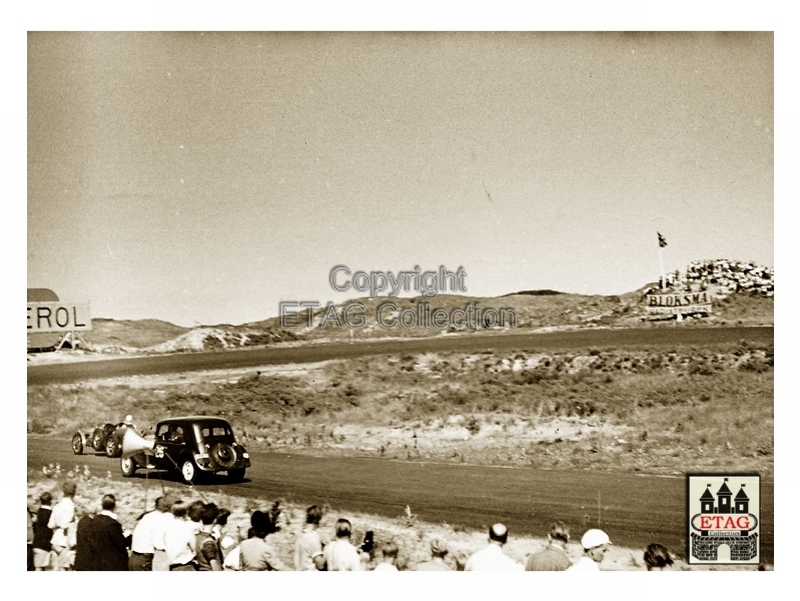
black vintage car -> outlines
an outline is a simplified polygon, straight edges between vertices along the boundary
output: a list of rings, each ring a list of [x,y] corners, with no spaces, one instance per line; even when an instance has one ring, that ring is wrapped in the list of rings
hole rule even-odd
[[[134,451],[137,444],[143,448],[131,456],[123,456],[121,460],[121,470],[124,477],[132,477],[138,468],[151,468],[167,470],[179,475],[184,482],[195,483],[201,476],[222,471],[226,472],[229,480],[240,481],[244,478],[246,470],[250,465],[249,455],[244,447],[236,442],[233,431],[228,421],[222,418],[202,416],[168,418],[158,423],[153,439],[135,438]]]

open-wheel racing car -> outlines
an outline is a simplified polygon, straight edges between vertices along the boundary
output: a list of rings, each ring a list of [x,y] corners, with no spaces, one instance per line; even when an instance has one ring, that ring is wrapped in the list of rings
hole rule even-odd
[[[121,443],[126,429],[133,426],[131,422],[127,420],[124,422],[120,422],[116,424],[108,423],[96,427],[90,432],[86,433],[76,432],[72,438],[72,449],[74,454],[82,454],[86,448],[90,448],[100,453],[104,453],[109,457],[119,457],[122,453]]]
[[[223,418],[203,416],[167,418],[157,424],[154,437],[143,438],[131,431],[123,445],[125,450],[120,463],[123,477],[132,477],[138,468],[144,468],[166,470],[176,474],[186,483],[195,483],[203,476],[225,471],[229,480],[236,482],[243,480],[247,469],[251,464],[246,448],[236,442],[230,423]]]

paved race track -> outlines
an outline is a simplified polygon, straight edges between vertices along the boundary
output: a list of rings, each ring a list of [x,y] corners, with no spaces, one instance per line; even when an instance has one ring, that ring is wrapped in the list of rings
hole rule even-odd
[[[328,502],[334,509],[368,512],[393,517],[401,516],[407,503],[420,520],[482,529],[496,521],[503,521],[514,532],[543,536],[554,519],[563,519],[576,530],[597,525],[599,501],[600,524],[618,545],[639,548],[656,541],[685,553],[686,522],[685,479],[590,472],[544,471],[426,463],[399,462],[361,458],[324,458],[251,451],[252,466],[242,484],[226,484],[223,475],[199,486],[200,491],[221,489],[227,493],[272,501],[280,497],[304,504]],[[94,474],[101,475],[110,470],[115,480],[121,480],[119,461],[98,455],[73,456],[68,439],[28,437],[28,468],[38,470],[44,465],[59,462],[63,469],[86,464]],[[774,519],[774,482],[762,481],[761,501],[762,557],[765,563],[773,563]],[[144,472],[137,472],[135,481],[157,493],[164,478],[167,486],[182,486],[172,477],[156,473],[146,479]]]
[[[725,328],[677,327],[613,330],[606,329],[532,334],[526,333],[469,335],[373,342],[314,344],[297,347],[261,348],[214,352],[182,353],[167,355],[27,366],[28,385],[81,381],[87,379],[159,374],[186,371],[256,367],[261,365],[314,362],[333,359],[341,359],[380,354],[427,352],[475,352],[487,350],[506,351],[512,350],[551,351],[562,349],[616,348],[733,343],[743,339],[755,344],[773,343],[774,327]]]

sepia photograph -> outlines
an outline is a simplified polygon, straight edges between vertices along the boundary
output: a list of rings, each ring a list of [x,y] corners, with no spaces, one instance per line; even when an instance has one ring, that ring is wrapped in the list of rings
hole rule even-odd
[[[775,36],[773,31],[200,31],[41,30],[27,30],[27,435],[28,571],[471,571],[750,572],[775,570]]]

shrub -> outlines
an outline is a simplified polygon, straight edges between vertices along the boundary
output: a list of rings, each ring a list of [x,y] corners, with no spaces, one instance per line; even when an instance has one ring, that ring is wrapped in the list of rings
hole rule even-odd
[[[699,375],[708,376],[713,374],[713,370],[705,360],[697,360],[693,359],[689,366],[689,375]]]
[[[28,431],[35,434],[45,434],[49,432],[53,428],[46,425],[38,419],[34,418],[29,424]]]
[[[745,372],[762,373],[768,370],[770,367],[766,361],[759,356],[755,355],[751,355],[748,359],[742,362],[738,366],[738,370]]]

